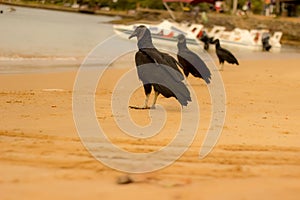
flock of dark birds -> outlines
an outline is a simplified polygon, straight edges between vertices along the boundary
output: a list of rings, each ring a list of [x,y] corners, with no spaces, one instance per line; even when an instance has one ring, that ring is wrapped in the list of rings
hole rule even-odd
[[[139,25],[129,37],[129,39],[137,36],[137,41],[138,51],[135,55],[135,61],[137,69],[138,77],[142,81],[146,97],[144,105],[142,107],[130,106],[130,108],[137,109],[144,109],[155,108],[156,101],[159,94],[160,94],[167,98],[175,97],[182,106],[186,106],[191,100],[190,92],[183,81],[184,77],[178,67],[178,66],[182,69],[185,76],[188,77],[189,74],[202,79],[208,84],[211,82],[211,72],[203,60],[195,53],[188,49],[185,36],[181,34],[177,37],[178,41],[177,45],[178,49],[177,56],[178,61],[170,55],[159,51],[153,44],[150,30],[145,25]],[[239,64],[237,60],[232,53],[220,46],[220,42],[217,38],[216,40],[210,40],[210,43],[216,45],[216,53],[222,69],[225,61],[231,64]],[[153,88],[154,92],[154,99],[151,107],[148,107],[149,96]]]

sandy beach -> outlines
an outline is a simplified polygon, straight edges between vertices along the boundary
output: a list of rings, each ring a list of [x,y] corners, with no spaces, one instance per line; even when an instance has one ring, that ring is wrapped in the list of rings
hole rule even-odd
[[[0,199],[100,199],[153,199],[154,194],[156,199],[295,199],[300,199],[300,142],[299,129],[300,109],[299,104],[300,98],[298,90],[300,86],[299,59],[252,60],[242,60],[239,67],[225,65],[225,69],[221,74],[223,78],[227,97],[226,109],[227,107],[226,119],[220,139],[211,153],[201,161],[197,156],[210,119],[210,101],[206,86],[203,81],[192,77],[187,78],[197,93],[201,110],[201,122],[194,142],[185,154],[170,166],[155,172],[144,174],[129,174],[134,183],[126,185],[117,185],[117,177],[127,174],[108,168],[92,157],[82,144],[75,127],[72,112],[72,97],[73,87],[76,76],[76,70],[70,72],[17,74],[0,75],[0,105],[1,109],[0,134],[1,149],[0,170]],[[173,137],[172,133],[179,121],[177,113],[178,105],[175,99],[158,98],[158,103],[166,108],[168,115],[168,122],[159,135],[147,140],[136,140],[122,134],[115,122],[111,113],[110,99],[117,79],[128,70],[113,68],[106,71],[102,80],[104,84],[97,88],[96,97],[96,109],[98,122],[103,124],[111,141],[129,151],[136,152],[154,151],[163,146]],[[148,110],[131,110],[130,113],[137,124],[146,125],[149,121]],[[135,104],[142,104],[144,100],[143,89],[138,89],[131,102]]]

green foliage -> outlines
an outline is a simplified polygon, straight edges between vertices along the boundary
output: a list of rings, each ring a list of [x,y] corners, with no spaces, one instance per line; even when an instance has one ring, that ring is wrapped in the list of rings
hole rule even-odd
[[[114,0],[78,0],[76,1],[80,4],[87,4],[91,6],[96,6],[105,7],[107,6],[113,9],[120,10],[126,10],[135,9],[137,5],[138,5],[143,8],[160,9],[164,9],[163,5],[162,0],[117,0],[115,3]],[[263,7],[263,0],[251,0],[252,4],[252,12],[258,14],[262,13]],[[46,4],[51,4],[62,5],[65,3],[69,3],[73,4],[74,0],[45,0]],[[181,7],[179,3],[168,3],[169,7],[173,10],[181,10]],[[211,5],[212,4],[204,3],[199,3],[200,10],[203,10],[208,11]],[[238,0],[238,8],[241,9],[244,4],[247,0]],[[42,2],[42,0],[22,0],[20,1],[27,2]],[[232,1],[233,0],[225,0],[228,6],[231,7]],[[185,5],[188,7],[193,7],[190,5]],[[298,10],[299,8],[300,6],[298,6]]]
[[[259,0],[252,0],[252,2],[251,0],[252,4],[251,8],[253,13],[257,14],[261,14],[263,10],[263,3],[264,5],[263,1]]]
[[[198,5],[200,9],[200,11],[206,11],[206,12],[210,10],[211,4],[207,3],[199,3]]]
[[[163,4],[161,0],[137,0],[135,1],[139,2],[141,7],[147,8],[158,9],[162,9],[164,8]]]
[[[112,2],[112,0],[98,0],[99,4],[99,5],[104,7],[105,6],[111,6]]]
[[[116,9],[121,10],[126,10],[135,9],[136,7],[136,0],[119,0],[115,3],[113,3],[114,5],[112,6]]]
[[[135,9],[138,3],[141,7],[146,8],[159,9],[163,9],[164,7],[161,0],[118,0],[114,2],[113,0],[78,0],[78,3],[81,4],[98,5],[102,7],[104,6],[108,6],[113,9],[120,10],[126,10]]]

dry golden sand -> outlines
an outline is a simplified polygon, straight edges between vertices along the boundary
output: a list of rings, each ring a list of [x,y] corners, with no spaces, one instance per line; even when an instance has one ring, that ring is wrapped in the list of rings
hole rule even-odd
[[[76,131],[72,114],[72,89],[77,72],[11,75],[1,75],[0,82],[0,199],[9,199],[157,199],[288,199],[300,199],[300,136],[299,132],[300,108],[300,80],[299,59],[285,60],[266,60],[242,61],[239,67],[225,65],[225,71],[221,72],[225,84],[227,99],[227,114],[222,134],[214,150],[203,160],[198,160],[198,153],[210,119],[210,102],[207,89],[203,81],[192,77],[187,78],[197,93],[201,108],[201,122],[196,139],[187,152],[173,165],[153,173],[131,176],[135,183],[124,185],[116,185],[116,178],[124,173],[110,169],[94,159],[81,143]],[[148,140],[137,140],[124,136],[115,123],[110,109],[110,99],[115,82],[126,69],[111,69],[106,72],[96,94],[96,108],[98,120],[102,123],[108,136],[113,142],[130,151],[137,152],[155,151],[169,142],[177,128],[180,109],[175,99],[158,98],[158,103],[164,106],[168,112],[168,122],[160,134]],[[131,110],[132,117],[140,126],[149,123],[148,111]],[[144,99],[143,90],[139,89],[131,99],[131,104],[142,104]],[[53,88],[62,89],[58,91],[44,90]]]

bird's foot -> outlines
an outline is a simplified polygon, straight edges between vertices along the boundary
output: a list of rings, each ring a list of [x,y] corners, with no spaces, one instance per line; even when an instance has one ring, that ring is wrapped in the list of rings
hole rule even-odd
[[[156,107],[157,106],[153,105],[149,108],[152,109],[156,109]]]
[[[150,109],[150,107],[146,106],[139,107],[137,106],[129,106],[130,109],[137,109],[141,110],[146,109]]]

